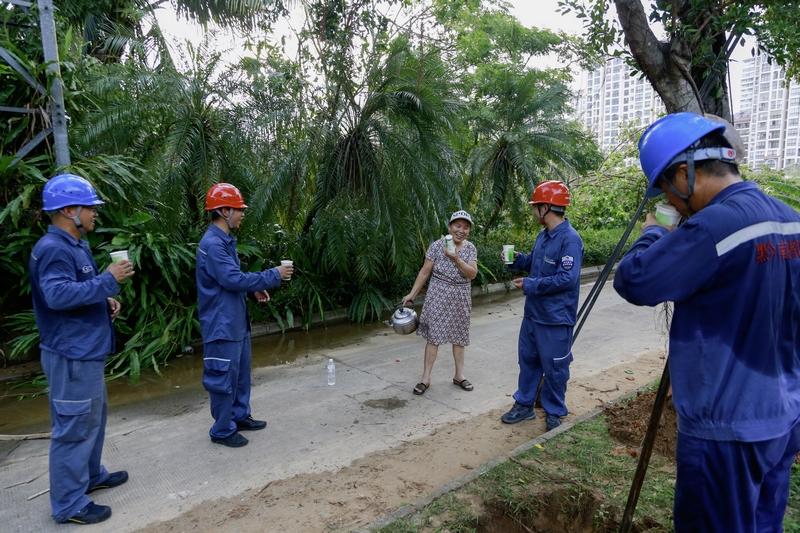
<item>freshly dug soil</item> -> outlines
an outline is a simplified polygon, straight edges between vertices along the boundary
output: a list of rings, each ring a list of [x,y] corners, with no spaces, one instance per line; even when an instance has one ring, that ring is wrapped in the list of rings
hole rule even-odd
[[[640,393],[628,403],[623,405],[614,405],[607,410],[606,415],[608,422],[610,435],[624,444],[634,447],[637,454],[642,444],[651,415],[656,391]],[[674,461],[677,442],[677,417],[670,397],[668,399],[658,429],[654,446],[654,451]]]

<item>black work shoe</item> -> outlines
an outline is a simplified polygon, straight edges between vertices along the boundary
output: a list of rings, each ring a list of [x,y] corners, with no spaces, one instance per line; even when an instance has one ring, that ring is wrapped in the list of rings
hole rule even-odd
[[[211,437],[212,442],[224,445],[230,447],[235,448],[242,447],[248,444],[249,440],[237,432],[236,432],[225,438]]]
[[[546,431],[550,431],[561,425],[560,417],[553,415],[547,414],[546,419]]]
[[[239,431],[252,431],[265,429],[267,425],[266,421],[255,420],[252,416],[248,416],[248,417],[242,420],[236,421],[236,426]]]
[[[86,491],[86,495],[97,490],[112,488],[123,484],[128,481],[129,476],[126,470],[111,473],[105,481],[96,485],[89,487]]]
[[[508,424],[515,424],[527,420],[536,418],[536,414],[532,406],[526,406],[516,402],[515,403],[510,410],[501,416],[501,422]]]
[[[102,522],[108,519],[112,515],[111,507],[102,505],[98,505],[90,501],[86,506],[77,513],[67,519],[62,521],[62,523],[91,524]]]

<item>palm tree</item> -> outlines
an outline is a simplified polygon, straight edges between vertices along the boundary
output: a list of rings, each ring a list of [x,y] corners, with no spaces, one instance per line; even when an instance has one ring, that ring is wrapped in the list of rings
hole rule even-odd
[[[352,96],[343,99],[342,108],[330,110],[321,116],[332,118],[319,127],[312,165],[316,172],[310,202],[303,226],[304,247],[318,251],[312,255],[329,275],[349,280],[350,316],[358,321],[377,313],[388,303],[382,296],[399,273],[407,273],[418,266],[420,251],[443,226],[443,216],[448,208],[458,204],[458,172],[448,138],[457,109],[445,66],[437,54],[413,50],[407,40],[401,38],[389,44],[383,58],[367,71],[362,91],[354,81],[338,79],[349,85],[333,92]]]
[[[504,69],[485,91],[479,91],[474,106],[474,129],[476,141],[468,156],[469,172],[464,194],[471,205],[478,204],[488,213],[486,228],[494,227],[511,197],[511,209],[519,213],[521,204],[519,197],[527,195],[541,179],[559,179],[568,182],[577,174],[584,172],[599,160],[596,145],[578,125],[565,117],[569,95],[566,85],[538,71],[519,72],[513,69]]]
[[[447,70],[437,54],[414,53],[403,39],[393,42],[384,62],[368,74],[367,89],[363,95],[356,96],[324,131],[320,162],[312,206],[306,217],[304,230],[310,230],[318,214],[340,197],[352,197],[370,211],[373,223],[386,231],[385,236],[392,245],[389,249],[393,258],[398,254],[411,230],[422,230],[427,234],[441,223],[444,208],[457,202],[457,169],[447,137],[457,110],[447,79]]]
[[[150,68],[131,62],[108,65],[89,84],[91,98],[97,107],[73,127],[72,139],[76,149],[82,152],[104,151],[127,154],[137,159],[155,181],[152,204],[157,208],[166,228],[177,230],[201,227],[203,214],[202,198],[209,185],[219,181],[238,182],[251,172],[252,141],[234,120],[221,80],[224,76],[219,53],[211,52],[202,43],[198,48],[188,45],[189,71],[182,73],[169,66]]]
[[[169,61],[167,48],[156,18],[156,10],[170,7],[178,16],[205,26],[209,24],[249,31],[262,24],[269,24],[279,16],[288,13],[287,6],[292,2],[277,0],[109,0],[102,2],[90,0],[65,2],[61,8],[61,13],[73,27],[81,30],[85,52],[105,62],[119,61],[125,52],[136,50],[145,58],[148,50],[156,50],[162,61]]]

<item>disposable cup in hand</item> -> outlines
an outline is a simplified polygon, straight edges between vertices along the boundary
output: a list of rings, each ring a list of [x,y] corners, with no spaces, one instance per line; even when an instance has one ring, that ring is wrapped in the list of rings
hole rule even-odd
[[[503,245],[502,253],[505,264],[513,264],[515,257],[515,245]]]
[[[115,251],[110,253],[112,263],[115,263],[123,261],[129,261],[128,250],[122,250],[120,251]]]
[[[675,208],[668,204],[662,203],[658,203],[656,207],[655,217],[660,224],[667,226],[674,226],[679,222],[681,215]]]
[[[289,266],[289,267],[293,266],[293,261],[291,260],[281,260],[281,266],[285,266],[283,267]],[[288,275],[290,276],[285,279],[291,279],[291,275]]]

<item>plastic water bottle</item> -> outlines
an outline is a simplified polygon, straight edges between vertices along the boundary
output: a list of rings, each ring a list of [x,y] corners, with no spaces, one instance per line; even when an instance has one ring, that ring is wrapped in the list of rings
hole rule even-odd
[[[335,363],[333,359],[329,357],[327,364],[327,385],[331,386],[335,385],[336,380],[336,376]]]

